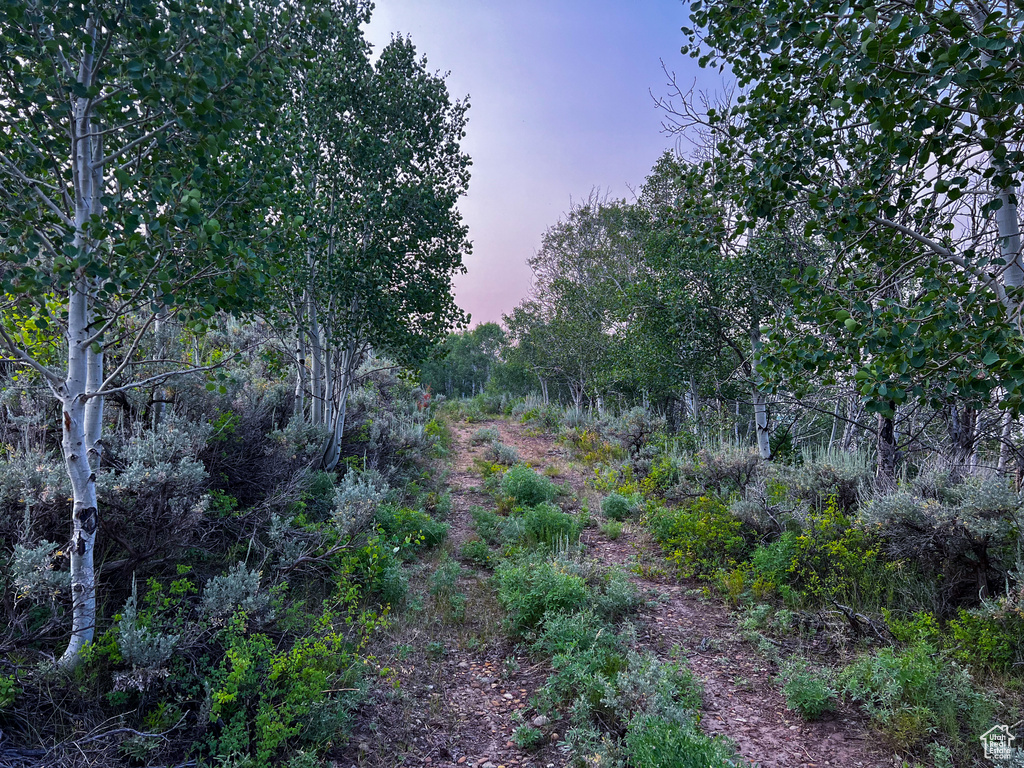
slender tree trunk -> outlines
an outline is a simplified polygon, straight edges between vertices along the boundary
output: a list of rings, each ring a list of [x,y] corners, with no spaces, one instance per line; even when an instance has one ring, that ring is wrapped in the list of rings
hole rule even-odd
[[[897,457],[897,448],[895,436],[895,419],[879,414],[877,418],[877,428],[876,485],[882,490],[890,490],[895,488]],[[895,403],[890,402],[888,406],[895,411]]]
[[[296,329],[297,347],[297,357],[296,386],[293,405],[293,418],[305,421],[305,402],[306,380],[306,343],[305,334],[300,324]]]
[[[323,376],[323,366],[324,354],[315,304],[310,297],[308,304],[309,332],[310,350],[312,357],[310,394],[311,404],[311,422],[315,425],[322,425],[324,421],[324,398],[325,384]]]
[[[72,528],[70,544],[70,572],[72,607],[72,624],[69,644],[58,663],[67,668],[77,666],[81,649],[93,639],[96,622],[96,585],[94,555],[98,516],[95,472],[101,458],[103,405],[101,397],[90,398],[89,393],[98,391],[103,381],[103,354],[101,348],[87,342],[91,334],[93,286],[84,269],[80,269],[69,293],[68,312],[68,365],[66,379],[56,391],[62,406],[62,450],[72,489]],[[82,97],[73,99],[72,153],[75,188],[75,223],[74,246],[79,259],[89,260],[97,247],[87,229],[92,217],[102,214],[103,168],[98,162],[102,156],[102,142],[92,123],[90,99]],[[77,82],[87,86],[92,83],[96,32],[95,20],[87,21],[85,46]]]
[[[155,355],[156,359],[167,359],[169,355],[167,347],[167,332],[166,325],[167,311],[164,306],[157,314],[154,321]],[[166,402],[169,396],[168,389],[162,385],[155,388],[152,406],[152,421],[154,430],[160,424],[164,416]]]
[[[1006,266],[1003,268],[1002,281],[1006,287],[1021,287],[1024,283],[1024,264],[1021,257],[1021,236],[1017,190],[1016,185],[1008,184],[996,189],[993,196],[1001,201],[1001,205],[995,212],[995,218],[999,240],[1000,255]],[[1005,159],[998,153],[1006,150],[1006,145],[999,141],[989,154],[991,167],[998,175],[1009,176],[1009,171]],[[984,4],[971,4],[971,13],[977,34],[982,35],[988,10]],[[979,53],[979,67],[984,68],[991,60],[991,56],[982,49]]]
[[[960,471],[970,472],[972,468],[972,457],[975,452],[977,437],[978,410],[966,405],[962,411],[952,404],[949,411],[950,417],[950,431],[949,429],[951,459]]]
[[[757,448],[761,458],[767,460],[771,458],[770,440],[769,417],[766,398],[759,388],[755,375],[751,388],[753,406]],[[760,360],[756,356],[753,361],[755,369]]]
[[[694,432],[696,433],[699,427],[700,405],[700,401],[699,394],[694,376],[691,373],[689,384],[690,388],[689,393],[690,417],[694,426]]]
[[[1003,422],[1001,431],[999,453],[997,469],[1001,475],[1006,473],[1011,447],[1013,419],[1008,409],[1003,415]]]

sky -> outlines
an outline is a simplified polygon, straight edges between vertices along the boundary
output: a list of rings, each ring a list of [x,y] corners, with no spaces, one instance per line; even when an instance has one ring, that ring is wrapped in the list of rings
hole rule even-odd
[[[656,108],[652,96],[668,96],[667,78],[660,62],[677,73],[680,83],[704,85],[709,77],[678,51],[685,41],[680,29],[687,21],[683,0],[376,0],[373,18],[365,34],[378,51],[395,33],[409,35],[431,70],[445,73],[452,98],[470,97],[469,124],[463,146],[473,160],[469,194],[459,203],[474,249],[465,259],[467,274],[455,276],[455,293],[458,304],[471,314],[473,324],[499,320],[530,293],[531,274],[526,262],[539,248],[542,234],[576,201],[585,200],[594,188],[614,198],[632,198],[660,154],[677,142],[662,132],[663,113]]]

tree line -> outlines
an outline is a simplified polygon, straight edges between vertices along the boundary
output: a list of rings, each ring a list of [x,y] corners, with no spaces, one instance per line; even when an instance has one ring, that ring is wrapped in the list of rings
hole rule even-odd
[[[451,99],[442,77],[432,72],[409,39],[397,37],[374,57],[360,27],[369,21],[372,3],[356,0],[322,2],[226,0],[189,4],[168,0],[97,0],[84,3],[40,3],[23,0],[0,8],[0,291],[0,345],[8,382],[45,387],[56,406],[61,450],[72,485],[70,560],[73,623],[62,663],[73,667],[94,633],[96,614],[97,473],[103,464],[104,432],[111,422],[103,404],[139,390],[147,394],[146,415],[156,425],[183,376],[201,376],[215,390],[228,360],[200,343],[211,331],[248,322],[263,330],[250,338],[254,347],[279,351],[296,372],[291,417],[322,429],[319,466],[336,467],[353,376],[371,349],[414,367],[438,339],[464,319],[451,296],[451,280],[469,246],[455,202],[467,189],[469,159],[461,149],[468,103]]]
[[[679,87],[661,102],[670,126],[694,151],[665,154],[630,202],[592,195],[548,229],[533,259],[534,293],[504,318],[507,341],[499,357],[545,399],[558,398],[578,409],[653,404],[679,426],[751,443],[765,459],[798,445],[869,451],[875,456],[877,483],[891,487],[905,464],[936,454],[965,472],[986,467],[1020,476],[1019,426],[1024,370],[1021,327],[1022,267],[1018,193],[1024,155],[1021,150],[1021,12],[1013,5],[837,2],[693,3],[684,51],[704,67],[730,72],[732,86],[718,98]]]

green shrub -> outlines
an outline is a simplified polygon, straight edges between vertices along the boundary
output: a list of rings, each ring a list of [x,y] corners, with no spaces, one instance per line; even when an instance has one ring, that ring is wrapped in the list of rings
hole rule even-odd
[[[390,541],[401,548],[400,552],[404,559],[411,559],[419,549],[437,546],[442,543],[448,535],[449,525],[435,520],[425,512],[415,509],[384,504],[379,507],[375,516],[376,521]]]
[[[887,648],[860,658],[841,672],[840,677],[844,692],[862,704],[876,725],[902,749],[919,750],[938,737],[959,757],[966,758],[976,747],[978,735],[990,727],[994,716],[994,703],[976,689],[967,670],[937,651],[934,645],[921,641],[901,650]]]
[[[494,441],[489,446],[487,450],[487,457],[499,465],[506,466],[511,466],[520,462],[520,457],[516,448],[503,443],[499,441]]]
[[[522,725],[515,729],[511,740],[520,748],[530,750],[537,748],[543,743],[545,736],[539,729],[529,725]]]
[[[641,483],[641,489],[646,496],[664,496],[665,492],[679,483],[682,478],[681,465],[680,460],[669,453],[662,452],[652,461],[649,471]]]
[[[561,425],[561,412],[552,406],[541,406],[530,408],[524,411],[520,418],[521,423],[530,423],[534,428],[550,432],[557,432]]]
[[[798,713],[806,720],[816,720],[826,713],[835,710],[836,693],[828,684],[821,670],[811,669],[806,660],[793,657],[781,668],[778,682],[782,683],[782,689],[787,701],[787,706]]]
[[[634,514],[638,506],[638,499],[634,496],[630,498],[619,493],[612,493],[605,497],[601,503],[602,514],[607,518],[618,521],[626,520]]]
[[[470,445],[481,445],[491,443],[500,440],[500,434],[496,428],[486,427],[475,431],[470,440]]]
[[[562,439],[569,447],[575,459],[588,466],[594,466],[611,463],[626,457],[626,451],[621,445],[604,440],[597,431],[575,428],[567,432]]]
[[[623,523],[615,520],[610,520],[601,524],[600,529],[603,534],[610,540],[616,540],[621,536],[623,529]]]
[[[324,700],[328,688],[349,687],[345,680],[354,680],[355,658],[350,652],[345,639],[330,628],[335,617],[325,614],[316,624],[309,636],[297,640],[290,648],[278,649],[271,638],[263,634],[247,634],[244,620],[233,621],[224,632],[225,657],[210,679],[211,720],[219,719],[225,725],[213,733],[210,745],[214,754],[252,754],[258,767],[275,764],[288,741],[299,735],[315,704]]]
[[[727,507],[719,500],[705,496],[696,500],[689,507],[672,510],[661,508],[651,516],[650,525],[652,532],[667,554],[669,560],[676,564],[684,575],[710,577],[719,569],[733,567],[743,558],[748,548],[742,533],[742,523],[731,515]]]
[[[11,708],[18,696],[22,693],[22,689],[17,685],[15,677],[11,675],[0,675],[0,711]]]
[[[623,751],[630,765],[645,768],[721,768],[736,765],[732,758],[733,752],[722,740],[704,735],[693,722],[682,723],[658,716],[641,716],[631,723],[623,743]]]
[[[869,610],[888,603],[892,579],[887,575],[891,570],[871,540],[871,535],[859,528],[854,528],[839,508],[833,495],[821,511],[810,516],[804,530],[797,535],[792,572],[796,586],[804,593],[823,602],[840,601],[861,610]]]
[[[549,658],[581,651],[588,651],[600,641],[614,650],[619,650],[618,637],[614,632],[609,632],[606,622],[589,608],[579,610],[553,614],[549,616],[542,629],[530,646],[531,651],[540,658]]]
[[[619,634],[592,611],[579,610],[575,612],[549,614],[541,634],[531,647],[534,652],[551,658],[552,672],[539,694],[542,709],[562,710],[579,701],[589,713],[600,712],[609,723],[615,717],[614,710],[603,702],[618,674],[626,668],[625,644]]]
[[[934,644],[938,642],[940,635],[940,625],[932,613],[923,611],[915,612],[908,618],[899,618],[895,612],[884,608],[882,612],[889,630],[898,642],[908,644],[926,641]]]
[[[511,498],[520,506],[531,507],[554,499],[558,490],[548,478],[539,475],[530,468],[522,464],[517,464],[506,471],[501,479],[500,488],[503,495]]]
[[[599,615],[609,622],[616,622],[637,611],[641,605],[641,598],[626,572],[619,568],[615,567],[606,570],[594,598],[594,606]]]
[[[464,542],[460,550],[461,557],[479,566],[490,569],[493,565],[493,558],[492,553],[486,542],[480,539],[472,539]]]
[[[1009,672],[1016,661],[1024,659],[1024,620],[1014,614],[990,612],[983,608],[974,611],[960,610],[957,618],[949,622],[948,629],[951,636],[949,646],[953,656],[961,662],[986,670],[1000,672]]]
[[[757,546],[751,557],[751,588],[757,598],[763,599],[778,592],[787,603],[797,602],[797,595],[791,585],[793,578],[792,570],[795,562],[797,550],[796,533],[792,531],[786,531],[775,541],[767,545]]]
[[[434,456],[439,458],[445,456],[451,449],[454,443],[454,437],[450,428],[446,421],[432,417],[424,426],[424,434],[434,442]]]
[[[494,546],[503,546],[511,540],[508,535],[509,519],[479,506],[474,506],[469,509],[476,530],[483,540]]]
[[[534,507],[528,508],[523,512],[523,519],[525,527],[526,543],[530,545],[544,544],[551,545],[563,541],[574,542],[579,539],[580,532],[577,520],[571,516],[563,512],[553,504],[546,501]]]
[[[568,572],[562,564],[548,560],[525,559],[518,563],[505,562],[498,566],[494,576],[499,600],[507,612],[507,621],[512,633],[521,636],[529,630],[539,628],[549,612],[578,610],[590,602],[591,593],[582,577]]]
[[[673,660],[661,661],[656,654],[649,651],[641,654],[631,650],[628,655],[626,669],[618,674],[613,687],[606,696],[605,701],[624,720],[629,720],[641,714],[666,717],[681,722],[689,721],[701,708],[703,696],[702,686],[688,666],[685,658],[677,646],[672,651]]]

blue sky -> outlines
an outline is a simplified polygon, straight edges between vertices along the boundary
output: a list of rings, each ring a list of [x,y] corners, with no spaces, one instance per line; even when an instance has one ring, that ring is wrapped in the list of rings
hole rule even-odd
[[[474,323],[500,319],[530,291],[530,272],[525,262],[539,246],[541,235],[575,200],[585,199],[594,187],[614,197],[631,197],[630,188],[638,189],[657,157],[676,142],[661,132],[662,117],[649,94],[668,95],[661,60],[679,75],[680,82],[719,85],[678,52],[684,41],[680,28],[686,23],[686,6],[679,0],[378,0],[367,35],[378,50],[394,33],[409,34],[431,69],[450,73],[447,80],[452,97],[470,96],[469,128],[464,146],[474,160],[469,195],[460,203],[475,249],[466,260],[467,274],[456,277],[456,296],[460,305],[472,314]]]

